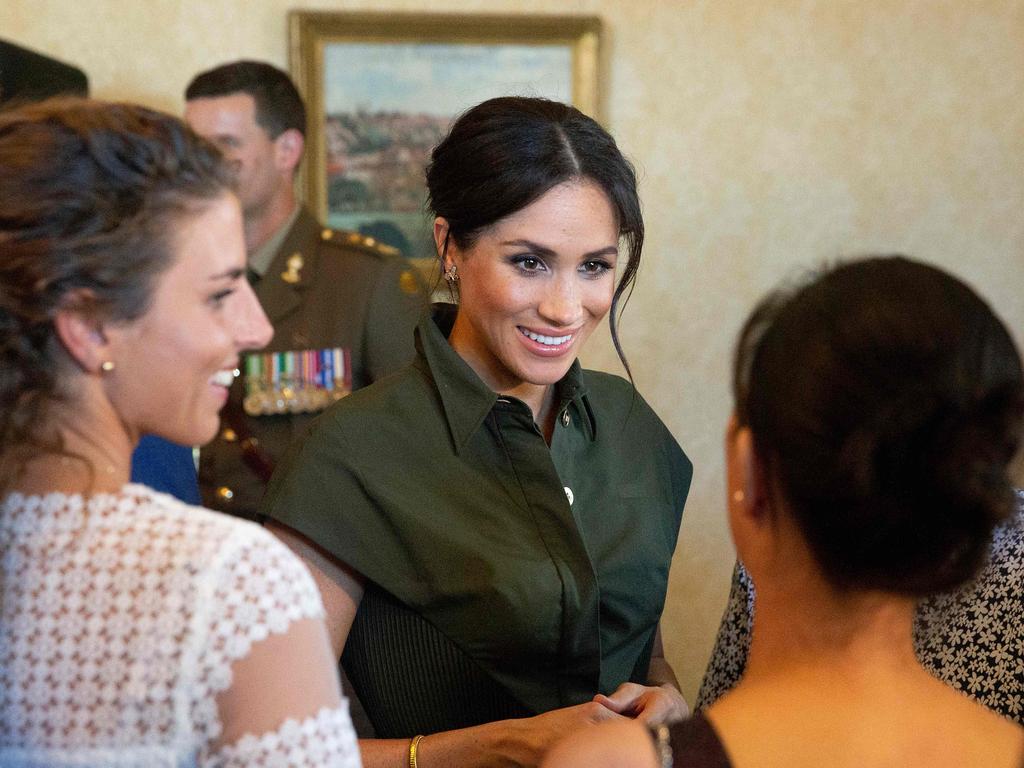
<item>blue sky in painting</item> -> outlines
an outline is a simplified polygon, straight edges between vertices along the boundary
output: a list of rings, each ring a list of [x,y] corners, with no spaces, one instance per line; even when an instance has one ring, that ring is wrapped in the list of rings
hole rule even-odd
[[[360,109],[451,116],[476,103],[492,96],[508,94],[542,96],[566,102],[571,101],[571,51],[569,45],[479,45],[475,44],[361,43],[336,42],[324,46],[325,105],[327,113],[352,112]]]

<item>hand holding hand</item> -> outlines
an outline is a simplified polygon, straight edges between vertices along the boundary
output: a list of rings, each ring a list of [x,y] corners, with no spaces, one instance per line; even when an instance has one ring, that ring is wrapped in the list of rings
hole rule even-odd
[[[635,718],[651,726],[672,723],[689,716],[690,710],[684,698],[676,688],[670,685],[648,686],[628,682],[622,684],[609,696],[599,694],[592,700],[623,716]]]
[[[603,721],[623,719],[611,708],[592,701],[586,703],[554,710],[534,717],[502,722],[513,724],[516,733],[514,762],[519,765],[534,766],[538,764],[543,756],[556,742],[572,733]]]

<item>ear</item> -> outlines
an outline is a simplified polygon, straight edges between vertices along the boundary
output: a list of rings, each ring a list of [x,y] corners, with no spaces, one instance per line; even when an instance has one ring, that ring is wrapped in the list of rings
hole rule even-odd
[[[756,566],[752,561],[759,560],[764,553],[770,551],[775,533],[769,504],[767,477],[763,463],[757,454],[753,436],[749,428],[737,426],[733,416],[727,437],[727,471],[728,515],[731,532],[740,558],[748,568],[756,570]]]
[[[443,217],[436,217],[433,226],[433,236],[437,255],[441,265],[442,272],[447,269],[447,260],[450,247],[449,233],[450,229],[448,221]]]
[[[279,170],[289,175],[293,174],[301,160],[304,148],[304,136],[296,129],[288,129],[283,132],[274,140],[275,154],[275,162]]]
[[[71,296],[56,313],[54,320],[56,333],[62,344],[72,358],[84,372],[99,373],[104,362],[112,360],[110,343],[102,323],[94,312],[89,311],[92,297],[84,293],[76,296]]]

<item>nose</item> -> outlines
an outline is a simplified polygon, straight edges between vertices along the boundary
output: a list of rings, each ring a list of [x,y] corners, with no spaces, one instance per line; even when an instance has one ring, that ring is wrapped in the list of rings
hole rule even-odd
[[[273,336],[274,331],[263,309],[248,282],[243,279],[240,283],[239,294],[240,301],[235,316],[236,321],[235,340],[238,350],[257,350],[267,345]]]
[[[547,286],[538,309],[542,318],[556,327],[571,327],[579,321],[582,313],[582,305],[580,293],[574,275],[565,275],[553,279]]]

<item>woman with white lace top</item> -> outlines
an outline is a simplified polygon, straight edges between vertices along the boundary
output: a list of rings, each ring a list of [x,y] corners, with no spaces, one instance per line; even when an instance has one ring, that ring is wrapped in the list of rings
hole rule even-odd
[[[308,572],[278,540],[256,526],[181,504],[170,497],[128,482],[131,452],[140,435],[153,433],[183,444],[203,443],[214,436],[240,351],[264,345],[273,333],[245,278],[246,258],[239,205],[217,152],[173,118],[143,108],[78,100],[45,103],[0,114],[0,615],[0,766],[360,766],[359,754],[331,655],[319,594]]]

